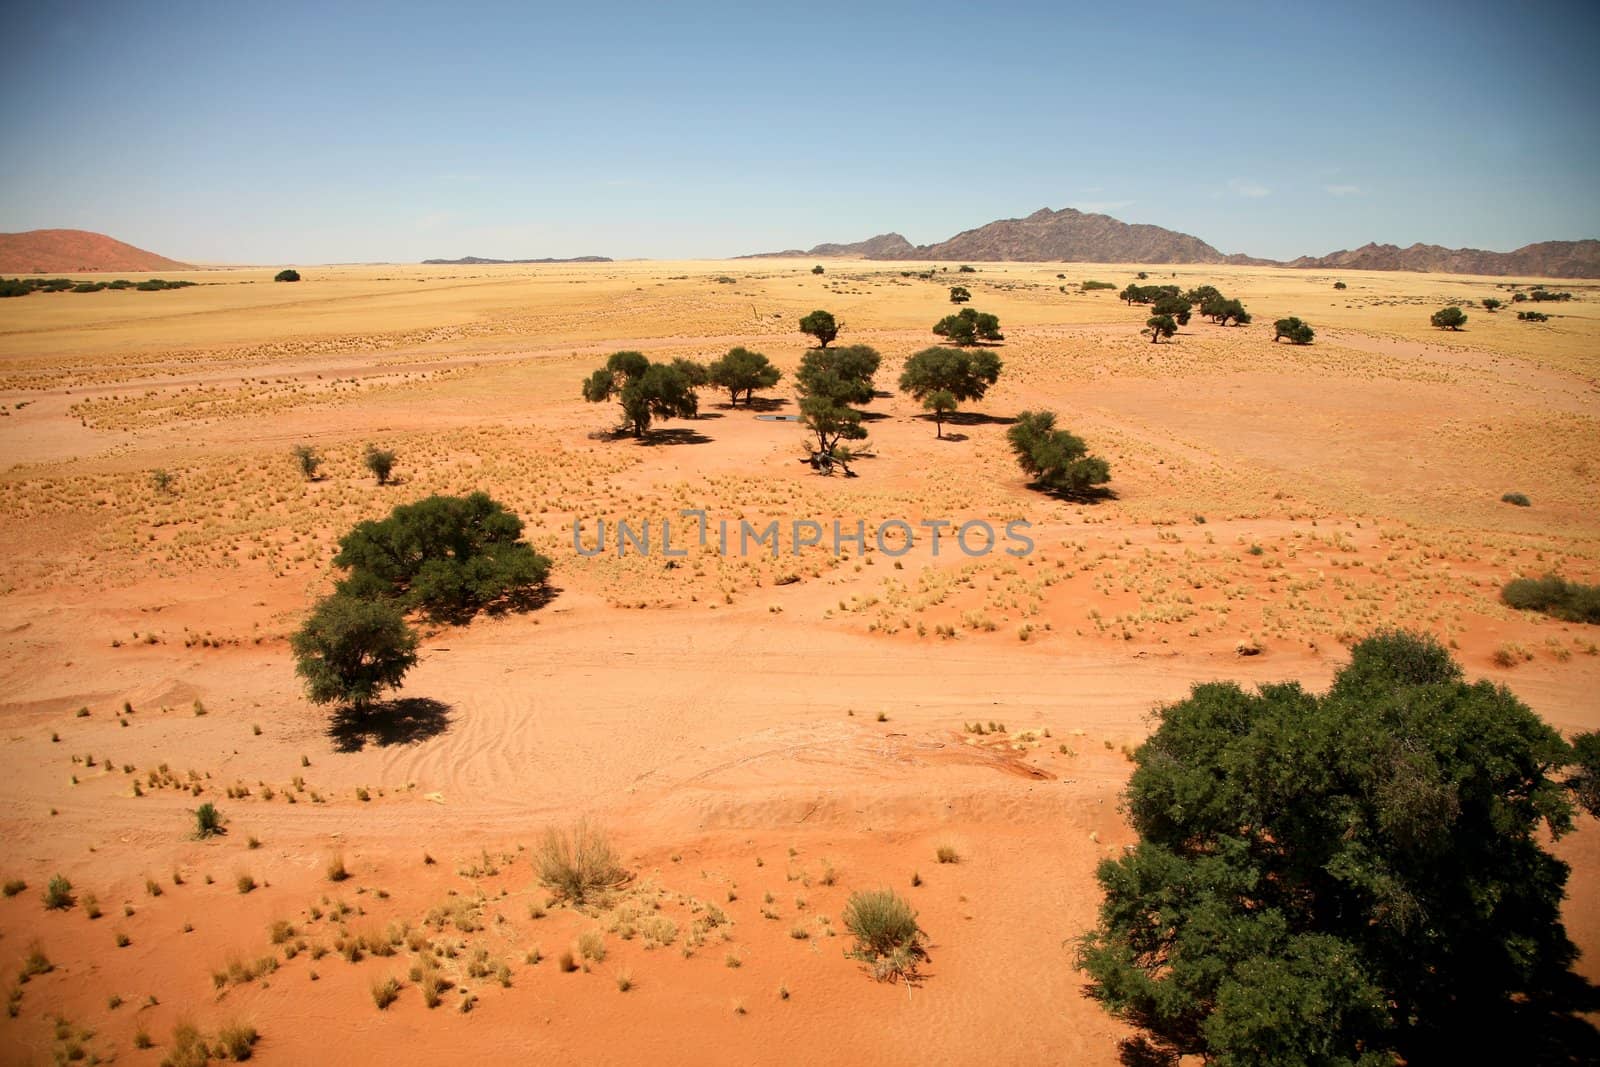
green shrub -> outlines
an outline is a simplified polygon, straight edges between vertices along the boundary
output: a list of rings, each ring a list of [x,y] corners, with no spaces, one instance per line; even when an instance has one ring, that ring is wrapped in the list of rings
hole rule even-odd
[[[1515,579],[1507,583],[1502,590],[1501,599],[1509,606],[1517,609],[1538,611],[1564,621],[1577,623],[1600,624],[1600,586],[1571,582],[1552,574],[1539,579],[1525,578]]]
[[[396,458],[396,454],[391,450],[380,449],[369,443],[366,447],[363,459],[364,464],[373,475],[379,485],[385,485],[389,481]]]
[[[48,910],[65,910],[71,908],[77,900],[72,893],[72,884],[66,877],[60,874],[55,874],[50,880],[43,894],[44,907]]]
[[[1113,290],[1118,287],[1113,283],[1094,280],[1086,280],[1079,285],[1082,291],[1109,290]]]
[[[274,282],[299,282],[301,277],[298,271],[293,269],[284,269],[274,276]]]
[[[1068,431],[1055,428],[1055,413],[1047,411],[1022,411],[1006,435],[1021,468],[1033,477],[1035,486],[1070,497],[1083,498],[1093,495],[1096,487],[1109,482],[1109,466],[1103,459],[1089,454],[1085,441]]]
[[[195,837],[202,839],[217,836],[224,832],[220,814],[211,802],[207,802],[200,805],[194,812],[196,823]]]
[[[923,932],[917,924],[915,912],[908,903],[891,889],[885,888],[880,890],[858,891],[851,894],[842,913],[843,924],[856,940],[850,955],[869,964],[879,980],[913,976],[919,963],[928,957],[922,942]]]
[[[1502,495],[1501,501],[1510,504],[1521,507],[1528,507],[1532,504],[1529,499],[1525,494],[1518,492],[1509,492]]]

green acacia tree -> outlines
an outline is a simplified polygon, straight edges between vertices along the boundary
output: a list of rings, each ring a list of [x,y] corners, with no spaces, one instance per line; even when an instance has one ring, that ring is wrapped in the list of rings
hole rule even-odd
[[[724,356],[713,362],[708,369],[708,381],[712,384],[729,391],[731,405],[736,405],[742,392],[748,407],[755,391],[773,387],[781,379],[781,371],[771,363],[764,354],[736,346]]]
[[[1096,876],[1105,894],[1097,927],[1080,942],[1079,965],[1090,976],[1092,994],[1161,1051],[1235,1065],[1389,1065],[1395,1062],[1531,1062],[1530,1018],[1550,1011],[1576,953],[1559,920],[1567,867],[1544,850],[1542,834],[1558,836],[1573,826],[1569,792],[1580,793],[1583,771],[1564,782],[1551,773],[1575,761],[1574,749],[1503,687],[1467,683],[1445,649],[1428,636],[1386,631],[1359,643],[1325,695],[1310,694],[1294,683],[1264,684],[1253,694],[1232,683],[1196,684],[1187,700],[1156,710],[1157,729],[1135,753],[1126,809],[1140,842],[1123,857],[1102,862]]]
[[[932,332],[947,339],[953,344],[964,347],[976,345],[982,342],[996,342],[1004,340],[998,317],[989,313],[979,312],[969,307],[963,307],[959,313],[942,318],[932,328]]]
[[[1312,327],[1297,317],[1291,316],[1274,321],[1274,342],[1284,338],[1297,345],[1310,344],[1314,338],[1314,331]]]
[[[1109,466],[1102,458],[1089,454],[1087,444],[1080,438],[1068,431],[1056,428],[1056,416],[1052,411],[1022,411],[1006,434],[1020,467],[1033,478],[1034,487],[1082,500],[1094,494],[1094,488],[1109,482]]]
[[[1441,309],[1430,316],[1430,323],[1435,327],[1455,331],[1460,329],[1467,321],[1467,316],[1459,306],[1452,305]]]
[[[801,332],[815,338],[820,348],[826,349],[828,345],[836,339],[841,327],[830,312],[818,309],[799,319],[799,328]]]
[[[969,351],[934,346],[916,353],[907,359],[898,383],[899,389],[922,401],[935,392],[948,392],[958,403],[982,399],[988,388],[997,382],[1003,365],[994,353],[987,350]]]
[[[1177,324],[1172,316],[1167,314],[1156,314],[1147,319],[1146,328],[1140,332],[1149,336],[1152,343],[1156,343],[1162,338],[1171,338],[1177,331]]]
[[[847,462],[850,450],[840,442],[864,440],[867,435],[859,412],[854,406],[869,403],[875,396],[874,378],[882,361],[879,353],[868,346],[856,345],[838,349],[815,349],[807,351],[796,374],[796,386],[800,396],[800,412],[803,424],[815,436],[818,452],[829,453]]]
[[[942,438],[942,425],[944,420],[958,409],[958,400],[953,393],[945,389],[938,389],[922,397],[922,407],[932,415],[936,424],[936,437]]]
[[[971,300],[971,294],[969,288],[962,286],[954,286],[949,288],[949,298],[951,303],[958,304],[962,304]]]
[[[409,669],[416,663],[418,638],[406,622],[399,608],[389,601],[337,594],[321,600],[301,628],[292,635],[290,645],[297,662],[296,670],[305,683],[308,697],[316,704],[338,704],[365,710],[384,690],[398,687]]]
[[[595,403],[618,399],[622,414],[622,426],[636,437],[642,437],[657,419],[692,418],[698,414],[698,399],[695,388],[708,382],[708,371],[700,364],[680,358],[669,364],[655,364],[638,351],[619,351],[609,356],[606,366],[593,372],[583,383],[582,394],[585,400]]]

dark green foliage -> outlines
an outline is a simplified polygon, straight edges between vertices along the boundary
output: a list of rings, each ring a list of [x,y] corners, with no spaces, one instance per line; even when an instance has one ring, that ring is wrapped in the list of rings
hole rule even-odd
[[[379,485],[388,484],[397,455],[391,450],[379,449],[375,445],[367,444],[363,459],[364,464],[373,475]]]
[[[949,293],[949,298],[951,303],[960,304],[970,301],[971,297],[970,291],[965,286],[955,286],[950,288]]]
[[[1273,342],[1285,337],[1294,344],[1301,345],[1311,343],[1314,338],[1314,330],[1309,324],[1305,323],[1297,317],[1291,316],[1275,321]]]
[[[1564,621],[1577,623],[1600,624],[1600,586],[1571,582],[1551,573],[1539,579],[1523,578],[1511,580],[1502,589],[1501,599],[1509,606],[1517,609],[1538,611]]]
[[[602,402],[617,397],[622,411],[623,427],[637,437],[642,437],[656,419],[693,418],[698,414],[698,399],[694,389],[710,380],[707,369],[695,362],[680,358],[669,364],[653,364],[641,353],[634,351],[620,351],[612,354],[604,368],[595,371],[583,384],[582,392],[585,401]]]
[[[1091,280],[1086,280],[1080,283],[1080,289],[1083,291],[1089,291],[1115,289],[1116,287],[1114,283]]]
[[[811,272],[815,275],[820,275],[824,273],[824,268],[820,265],[815,265]]]
[[[1109,481],[1109,466],[1103,459],[1088,454],[1087,444],[1073,433],[1055,428],[1055,414],[1049,411],[1024,411],[1019,414],[1016,423],[1007,431],[1007,438],[1022,469],[1034,479],[1034,486],[1079,499],[1092,495],[1093,488]]]
[[[30,295],[33,291],[32,287],[17,279],[0,279],[0,298],[19,297]]]
[[[286,269],[277,273],[274,278],[274,282],[299,282],[301,277],[298,271],[293,269]]]
[[[1559,292],[1551,291],[1541,288],[1536,288],[1529,295],[1530,299],[1535,302],[1556,301],[1570,301],[1573,295],[1569,292]]]
[[[188,287],[197,284],[191,281],[183,280],[168,281],[160,279],[150,279],[138,283],[133,287],[139,291],[158,291]]]
[[[1140,332],[1150,336],[1151,342],[1156,344],[1162,337],[1171,338],[1177,331],[1177,324],[1171,315],[1163,314],[1156,314],[1147,319],[1146,328]]]
[[[1501,501],[1516,506],[1523,507],[1527,507],[1531,506],[1531,501],[1526,495],[1520,492],[1507,492],[1501,496]]]
[[[1347,287],[1346,283],[1341,282],[1335,282],[1333,288],[1336,290],[1345,290]]]
[[[340,539],[335,565],[349,572],[337,585],[338,592],[354,597],[391,599],[405,610],[420,609],[436,617],[468,616],[480,608],[526,599],[544,586],[552,563],[522,541],[522,520],[480,490],[465,497],[434,496],[395,508],[387,519],[360,523]]]
[[[1267,684],[1250,694],[1232,682],[1195,685],[1187,699],[1157,710],[1158,729],[1135,753],[1126,809],[1141,841],[1127,856],[1102,862],[1096,875],[1105,893],[1098,925],[1080,944],[1079,965],[1091,976],[1091,994],[1168,1051],[1236,1065],[1426,1063],[1532,1061],[1513,1021],[1564,1009],[1554,997],[1577,953],[1559,921],[1567,867],[1543,849],[1543,836],[1571,829],[1570,783],[1549,776],[1575,760],[1574,750],[1506,689],[1466,682],[1447,651],[1431,637],[1389,631],[1359,643],[1327,694],[1318,697],[1294,683]]]
[[[959,346],[971,346],[983,342],[996,342],[1004,340],[997,316],[966,307],[957,314],[944,317],[931,328],[936,335],[947,338],[950,342]]]
[[[390,602],[335,593],[321,601],[303,626],[291,638],[291,648],[297,660],[297,673],[304,679],[309,699],[318,704],[336,703],[361,709],[370,705],[384,689],[398,687],[407,671],[416,663],[417,638],[396,606]]]
[[[1573,771],[1564,783],[1580,806],[1592,816],[1600,817],[1600,730],[1579,735],[1573,739]]]
[[[873,380],[881,361],[880,354],[868,346],[856,345],[838,349],[815,349],[806,351],[796,375],[796,386],[800,396],[800,411],[803,423],[817,438],[817,451],[848,460],[849,452],[840,445],[840,441],[861,440],[867,436],[860,413],[851,406],[871,402],[875,392]]]
[[[1444,308],[1432,314],[1430,318],[1431,325],[1438,328],[1453,330],[1459,330],[1467,320],[1466,314],[1457,306],[1452,305]]]
[[[1183,300],[1179,287],[1175,285],[1158,285],[1142,286],[1131,282],[1119,295],[1127,304],[1149,304],[1168,297]]]
[[[1493,312],[1502,306],[1502,302],[1498,298],[1488,297],[1481,301],[1483,307],[1489,312]]]
[[[1186,299],[1194,306],[1204,306],[1209,299],[1216,298],[1221,298],[1222,294],[1212,285],[1203,285],[1190,289],[1184,294]]]
[[[1545,313],[1537,311],[1518,311],[1517,316],[1518,320],[1524,321],[1541,322],[1548,321],[1549,316]]]
[[[819,347],[824,348],[837,337],[840,327],[831,313],[818,309],[799,319],[799,332],[812,336],[818,341]]]
[[[55,874],[50,880],[43,894],[43,902],[46,910],[65,910],[70,908],[77,902],[72,890],[72,884],[66,877],[60,874]]]
[[[748,406],[755,390],[769,389],[781,379],[781,371],[770,363],[764,354],[737,346],[708,367],[708,380],[711,384],[729,390],[731,404],[736,404],[742,392]]]
[[[1511,299],[1513,303],[1518,303],[1525,302],[1528,298],[1526,293],[1520,292],[1514,292]]]
[[[1163,292],[1153,300],[1152,313],[1157,316],[1167,316],[1173,318],[1178,326],[1187,326],[1191,316],[1192,303],[1184,297],[1177,294],[1175,286],[1163,287]]]
[[[961,265],[958,269],[958,273],[976,273],[976,268],[969,265]]]
[[[223,834],[222,821],[220,814],[211,802],[205,802],[194,811],[196,822],[196,837],[203,839]]]
[[[942,439],[942,423],[948,416],[956,411],[958,406],[958,401],[955,395],[946,389],[939,389],[925,395],[922,399],[922,407],[933,415],[936,423],[936,436]]]
[[[1230,320],[1236,325],[1245,325],[1250,323],[1251,317],[1239,300],[1226,298],[1212,289],[1199,303],[1201,313],[1220,325],[1227,326]]]
[[[933,347],[918,352],[907,359],[898,384],[901,391],[908,393],[920,401],[937,391],[947,392],[958,402],[982,399],[988,388],[997,381],[1002,367],[1001,361],[990,351],[984,350],[973,352],[941,347]]]

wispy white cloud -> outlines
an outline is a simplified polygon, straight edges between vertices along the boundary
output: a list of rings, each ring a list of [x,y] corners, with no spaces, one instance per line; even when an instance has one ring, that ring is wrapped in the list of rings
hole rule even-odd
[[[1271,194],[1271,189],[1253,180],[1241,178],[1232,178],[1227,183],[1228,189],[1237,195],[1252,198],[1261,198]]]
[[[1104,213],[1123,209],[1137,202],[1133,200],[1107,200],[1103,201],[1079,201],[1071,202],[1066,206],[1082,212],[1095,213]]]
[[[1337,197],[1341,197],[1361,194],[1363,191],[1360,186],[1352,184],[1329,184],[1324,186],[1326,192]]]

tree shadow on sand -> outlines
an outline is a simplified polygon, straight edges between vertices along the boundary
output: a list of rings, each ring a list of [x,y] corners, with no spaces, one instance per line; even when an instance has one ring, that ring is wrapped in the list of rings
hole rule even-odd
[[[416,744],[440,735],[448,729],[453,710],[451,706],[430,698],[403,698],[371,704],[363,709],[345,707],[336,712],[327,732],[338,752],[345,753],[359,752],[369,744],[381,747]]]

